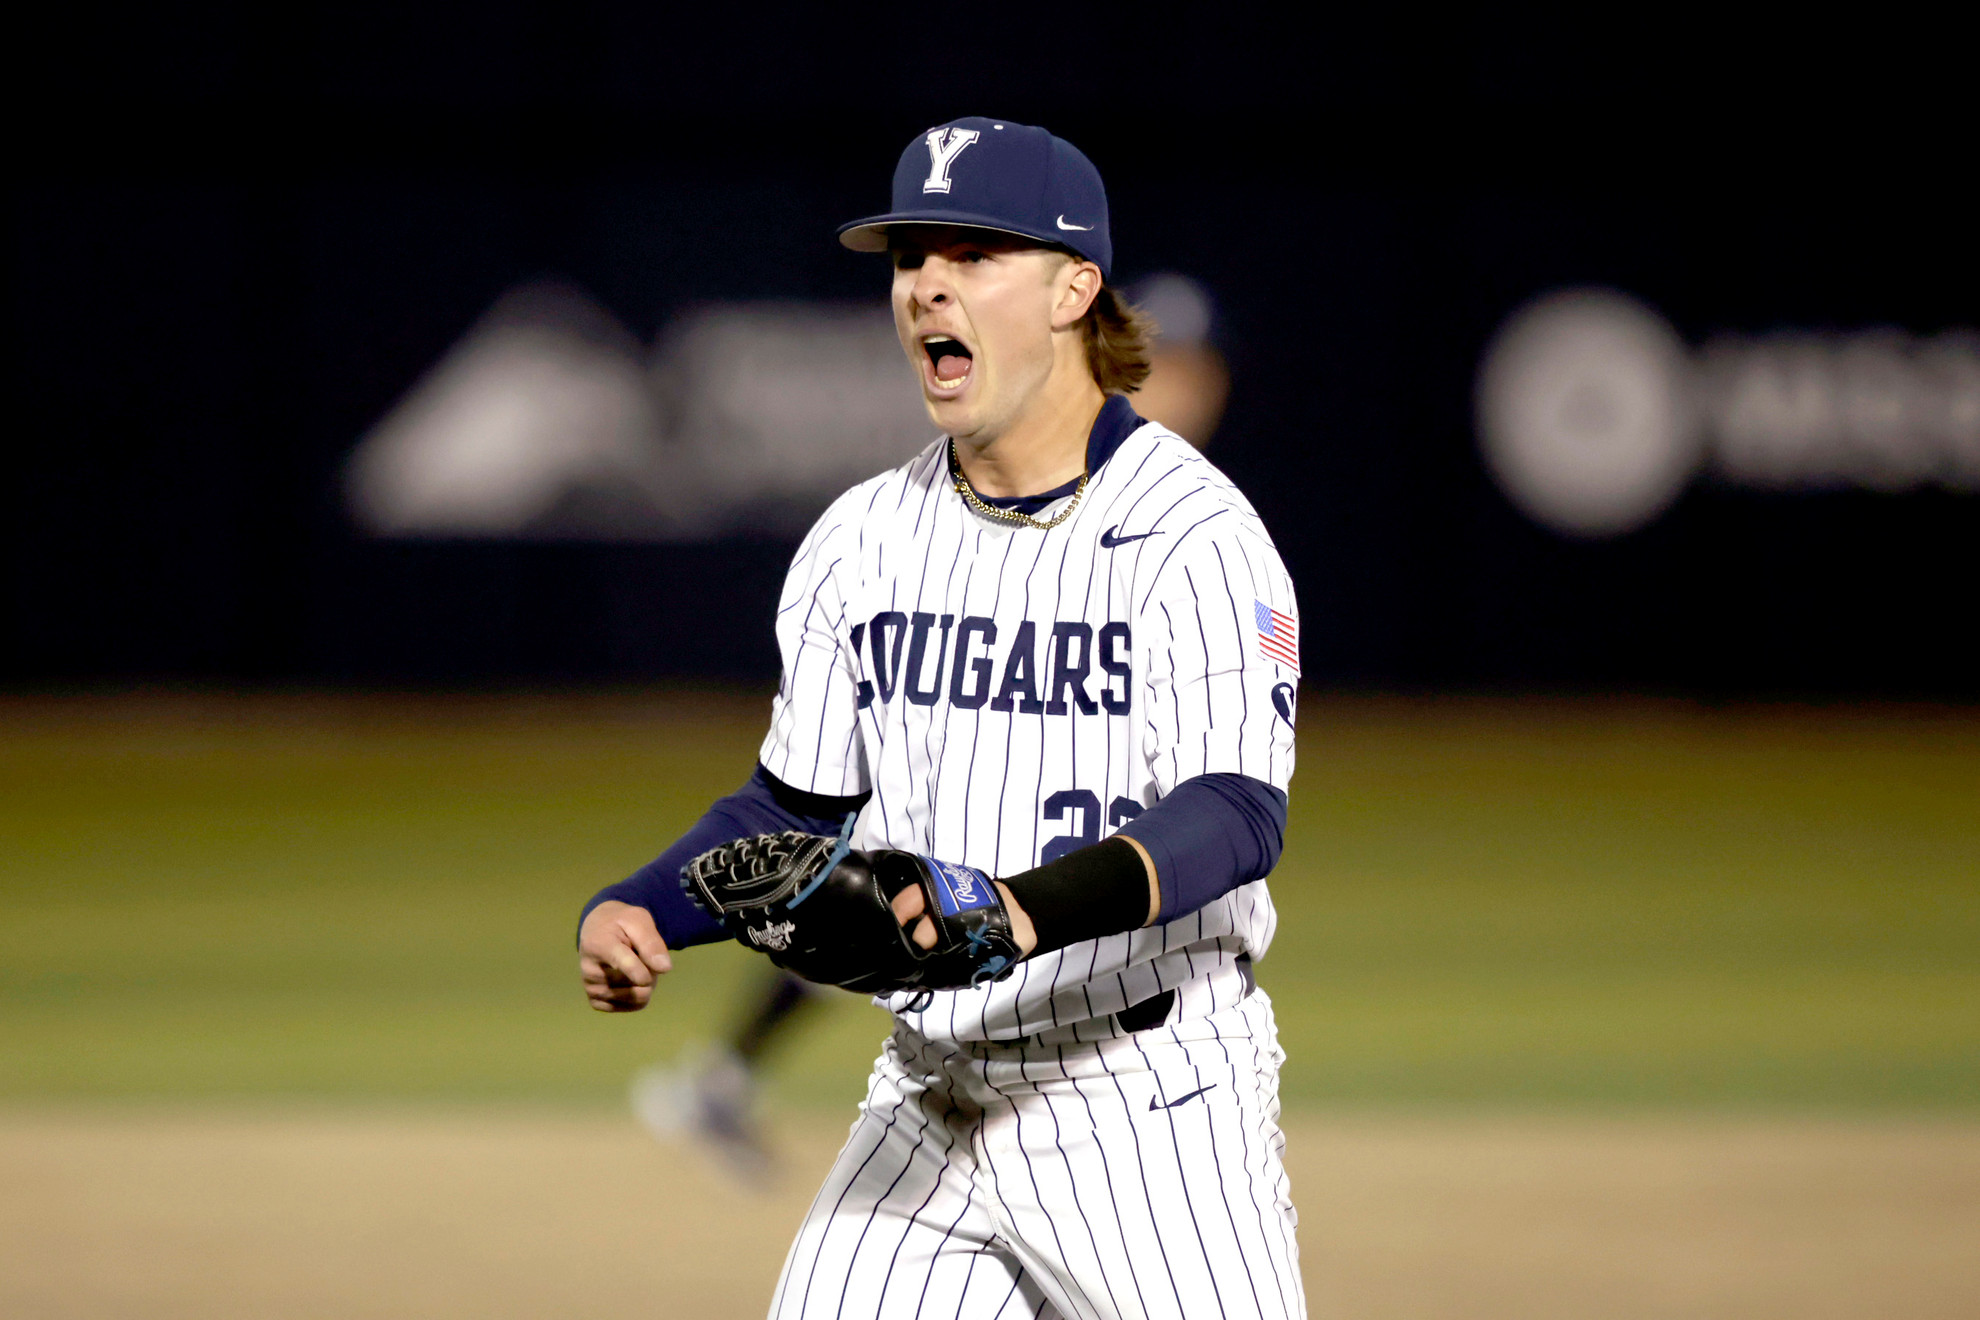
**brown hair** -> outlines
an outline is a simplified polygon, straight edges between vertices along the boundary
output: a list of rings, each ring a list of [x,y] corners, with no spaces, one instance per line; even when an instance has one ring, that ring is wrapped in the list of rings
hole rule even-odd
[[[1127,394],[1138,390],[1151,371],[1151,341],[1159,329],[1151,316],[1137,308],[1111,286],[1103,286],[1080,323],[1088,364],[1097,384],[1105,394]]]

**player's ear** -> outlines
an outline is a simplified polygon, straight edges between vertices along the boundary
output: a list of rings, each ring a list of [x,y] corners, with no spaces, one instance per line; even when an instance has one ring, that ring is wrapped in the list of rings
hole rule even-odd
[[[1093,262],[1075,259],[1067,262],[1058,274],[1054,284],[1057,291],[1052,322],[1054,330],[1064,330],[1078,323],[1086,314],[1101,291],[1103,281],[1099,267]]]

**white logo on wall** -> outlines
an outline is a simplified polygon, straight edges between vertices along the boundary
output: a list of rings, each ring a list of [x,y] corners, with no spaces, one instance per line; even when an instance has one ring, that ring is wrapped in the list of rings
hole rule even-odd
[[[1923,339],[1890,329],[1838,335],[1786,332],[1754,337],[1720,336],[1691,351],[1661,315],[1612,289],[1577,289],[1548,294],[1515,312],[1495,336],[1481,362],[1475,397],[1478,433],[1486,466],[1512,502],[1537,521],[1564,534],[1597,538],[1634,530],[1658,518],[1701,470],[1729,484],[1777,489],[1857,487],[1891,491],[1934,485],[1956,490],[1980,491],[1980,335],[1958,330]]]
[[[545,282],[507,294],[357,447],[344,474],[351,509],[366,531],[388,537],[485,537],[551,539],[702,540],[733,532],[799,534],[839,491],[910,458],[937,434],[923,408],[885,306],[778,302],[706,306],[677,318],[649,352],[609,313],[573,286]]]
[[[924,194],[933,193],[948,194],[951,190],[950,169],[957,156],[980,136],[979,131],[953,128],[931,130],[925,135],[930,157],[930,169],[923,185]]]

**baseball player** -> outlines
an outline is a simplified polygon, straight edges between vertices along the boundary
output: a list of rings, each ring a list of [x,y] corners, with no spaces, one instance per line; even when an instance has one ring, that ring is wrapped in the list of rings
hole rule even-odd
[[[766,1055],[787,1040],[827,990],[777,968],[765,966],[759,979],[745,988],[739,1019],[717,1045],[689,1049],[675,1064],[650,1066],[635,1073],[629,1088],[632,1111],[645,1128],[662,1139],[689,1139],[749,1185],[768,1187],[777,1172],[772,1146],[754,1112]]]
[[[755,774],[653,863],[594,898],[580,921],[580,973],[595,1008],[642,1008],[676,947],[733,937],[810,980],[874,992],[895,1017],[850,1137],[791,1247],[770,1313],[779,1320],[819,1317],[1284,1317],[1305,1315],[1277,1112],[1278,1046],[1270,1002],[1252,976],[1276,923],[1264,880],[1280,852],[1294,745],[1298,607],[1276,549],[1246,499],[1182,437],[1136,416],[1126,397],[1147,373],[1147,323],[1112,289],[1108,206],[1099,173],[1077,149],[1040,128],[964,117],[917,136],[899,159],[890,211],[841,228],[847,248],[891,254],[895,325],[940,438],[906,465],[845,492],[798,548],[776,616],[784,672]]]

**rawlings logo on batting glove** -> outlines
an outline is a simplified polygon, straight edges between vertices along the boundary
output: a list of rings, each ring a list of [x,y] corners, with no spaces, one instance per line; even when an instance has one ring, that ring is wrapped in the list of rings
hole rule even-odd
[[[976,965],[968,983],[972,986],[1001,978],[1016,962],[1015,943],[1007,951],[996,942],[993,927],[1000,919],[1009,938],[1008,917],[994,883],[985,873],[973,868],[918,855],[901,853],[896,856],[911,857],[919,865],[928,914],[935,919],[938,951],[943,945],[944,927],[961,937],[960,953]]]

